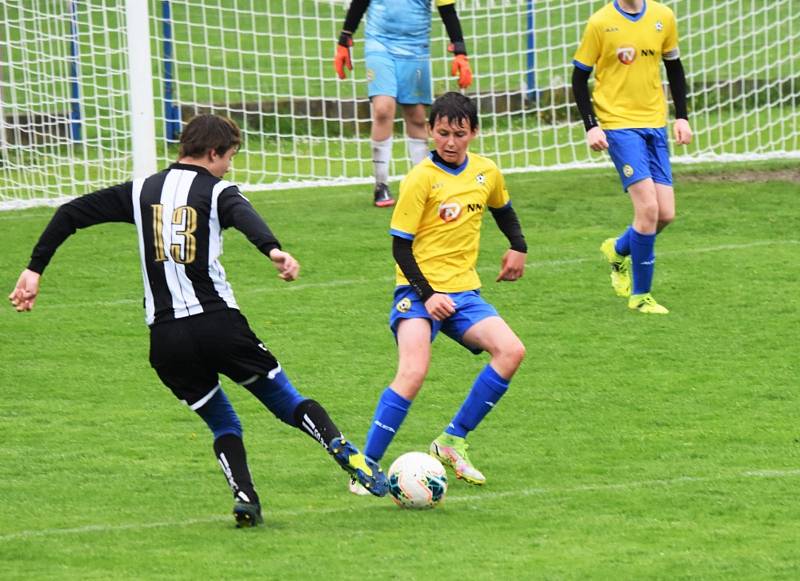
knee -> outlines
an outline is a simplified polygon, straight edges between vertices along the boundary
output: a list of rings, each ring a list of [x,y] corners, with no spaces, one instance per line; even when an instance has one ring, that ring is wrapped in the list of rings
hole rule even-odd
[[[500,356],[504,363],[503,367],[507,370],[513,373],[519,368],[525,356],[526,352],[525,346],[518,339],[516,341],[503,348],[500,354]]]
[[[373,106],[373,122],[380,124],[393,123],[394,119],[394,110],[392,106],[379,104]]]
[[[669,213],[660,213],[658,218],[657,231],[660,232],[668,226],[674,221],[675,215],[673,211]]]
[[[427,370],[421,367],[406,367],[408,368],[399,369],[395,379],[392,383],[392,387],[396,389],[401,395],[414,394],[420,389],[425,379]]]

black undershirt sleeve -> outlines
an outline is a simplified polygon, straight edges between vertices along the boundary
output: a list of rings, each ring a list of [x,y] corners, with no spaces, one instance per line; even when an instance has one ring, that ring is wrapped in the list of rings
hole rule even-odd
[[[574,98],[586,131],[588,131],[594,127],[599,126],[594,113],[588,86],[588,82],[591,72],[582,69],[576,66],[573,70],[572,79],[572,86]]]
[[[524,237],[518,217],[512,206],[509,204],[501,208],[497,209],[489,207],[493,217],[499,228],[509,241],[511,249],[522,253],[527,253],[527,244]]]
[[[455,8],[455,4],[448,4],[450,5],[439,6],[438,11],[447,31],[450,41],[453,45],[453,50],[454,54],[467,54],[462,30],[458,16]]]
[[[421,271],[412,251],[412,241],[397,236],[393,236],[393,257],[411,286],[424,302],[434,294],[436,294]]]
[[[688,119],[687,106],[687,88],[684,69],[679,58],[671,60],[664,60],[665,67],[675,109],[675,115],[676,119]]]
[[[233,227],[243,233],[252,244],[268,257],[271,250],[282,247],[263,219],[253,207],[248,200],[241,195],[236,187],[232,186],[226,189],[218,197],[218,211],[222,228]]]
[[[59,207],[43,232],[33,250],[28,269],[41,274],[46,268],[59,246],[77,230],[101,223],[114,222],[134,223],[132,195],[132,182],[126,182],[79,197]]]
[[[370,0],[352,0],[347,12],[343,28],[343,32],[347,32],[351,36],[355,33],[364,14],[369,6]]]

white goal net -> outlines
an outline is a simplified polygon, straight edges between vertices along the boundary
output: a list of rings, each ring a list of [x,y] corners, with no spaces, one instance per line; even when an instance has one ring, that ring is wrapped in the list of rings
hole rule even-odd
[[[243,127],[245,142],[229,178],[252,190],[300,185],[369,182],[372,174],[362,23],[355,37],[353,71],[344,82],[336,77],[332,63],[336,40],[349,2],[345,0],[148,0],[149,28],[142,39],[129,41],[125,6],[146,0],[0,0],[0,209],[53,202],[132,177],[134,142],[130,110],[134,91],[151,86],[155,139],[146,146],[154,166],[163,167],[176,157],[180,125],[197,112],[225,113]],[[800,6],[796,0],[665,0],[678,16],[681,52],[688,78],[690,118],[696,136],[692,145],[675,151],[677,162],[800,157]],[[583,0],[457,0],[475,80],[468,91],[479,103],[482,130],[475,149],[496,159],[505,172],[605,165],[608,157],[590,152],[570,94],[572,58],[588,16],[606,2]],[[433,95],[458,88],[450,74],[444,26],[432,11]],[[149,47],[153,75],[148,79],[132,79],[128,69],[132,53]],[[408,169],[402,123],[398,119],[391,175],[401,177]]]

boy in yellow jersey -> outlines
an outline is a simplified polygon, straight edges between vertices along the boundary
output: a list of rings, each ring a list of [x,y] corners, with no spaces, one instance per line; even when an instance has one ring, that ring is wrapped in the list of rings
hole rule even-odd
[[[461,93],[449,92],[436,99],[432,106],[428,124],[436,149],[410,172],[402,183],[390,227],[398,275],[389,323],[398,344],[399,363],[395,378],[381,394],[367,438],[364,454],[375,460],[381,459],[405,417],[427,374],[433,340],[439,330],[477,355],[486,350],[492,358],[477,377],[470,392],[446,429],[430,446],[430,453],[453,468],[457,477],[476,485],[485,484],[485,476],[469,461],[465,438],[500,400],[524,357],[525,349],[520,340],[492,306],[481,297],[476,267],[482,218],[488,209],[512,246],[503,256],[497,281],[515,281],[524,275],[527,247],[517,216],[511,205],[502,174],[492,160],[467,152],[470,141],[477,135],[478,121],[476,105]],[[351,482],[351,491],[358,493],[358,487]]]
[[[610,264],[612,285],[618,296],[628,297],[628,306],[642,313],[667,314],[669,310],[656,302],[650,293],[654,271],[656,235],[675,218],[675,204],[666,128],[667,109],[661,84],[660,61],[664,62],[675,107],[674,139],[679,144],[690,144],[692,132],[687,119],[685,74],[679,56],[677,28],[673,11],[654,0],[616,0],[594,13],[588,23],[573,62],[575,66],[572,79],[573,92],[587,132],[587,144],[595,151],[608,150],[622,181],[623,187],[630,195],[634,210],[633,223],[617,238],[609,238],[601,246],[601,251]],[[588,87],[589,76],[595,67],[595,88],[590,98]]]

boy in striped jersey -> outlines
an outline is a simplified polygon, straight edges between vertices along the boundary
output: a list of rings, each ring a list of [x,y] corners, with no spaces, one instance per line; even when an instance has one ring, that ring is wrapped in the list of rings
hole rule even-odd
[[[38,293],[40,277],[59,246],[78,229],[110,221],[136,224],[145,292],[145,317],[150,329],[150,361],[163,383],[206,422],[214,436],[214,451],[235,497],[234,514],[238,527],[255,526],[263,522],[260,503],[247,463],[241,424],[218,380],[220,372],[250,391],[280,420],[309,434],[325,448],[339,464],[373,494],[383,496],[387,491],[386,479],[378,464],[368,459],[343,436],[320,403],[302,396],[293,386],[276,359],[251,330],[245,317],[241,314],[218,258],[222,252],[222,230],[231,226],[242,232],[276,267],[279,277],[288,282],[297,279],[300,264],[285,250],[237,186],[222,180],[241,141],[239,129],[232,120],[216,115],[200,115],[189,122],[182,133],[179,160],[163,172],[81,196],[60,207],[38,240],[30,261],[8,298],[19,312],[32,310]]]

